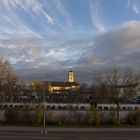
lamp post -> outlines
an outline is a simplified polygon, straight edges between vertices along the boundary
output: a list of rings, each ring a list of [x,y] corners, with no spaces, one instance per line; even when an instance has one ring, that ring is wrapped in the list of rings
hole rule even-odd
[[[45,108],[46,100],[46,96],[45,83],[44,84],[43,97],[43,127],[42,134],[47,134],[46,125],[46,106]]]

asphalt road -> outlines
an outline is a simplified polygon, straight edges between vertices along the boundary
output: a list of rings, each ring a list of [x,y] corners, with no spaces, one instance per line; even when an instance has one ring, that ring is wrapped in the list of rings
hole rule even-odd
[[[64,129],[59,130],[59,128],[53,130],[49,129],[47,135],[45,135],[41,134],[41,131],[36,130],[38,129],[31,131],[26,131],[10,130],[0,130],[0,140],[140,140],[140,132],[139,130],[131,129],[126,130],[128,129],[120,130],[119,129],[112,131],[114,130],[102,129],[90,129],[90,132],[89,129],[82,131],[82,129],[76,129],[76,131],[72,131],[72,129],[62,130]]]

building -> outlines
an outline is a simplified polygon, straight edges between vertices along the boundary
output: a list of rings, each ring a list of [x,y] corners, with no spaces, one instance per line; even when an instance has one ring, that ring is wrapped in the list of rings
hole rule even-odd
[[[64,82],[50,81],[43,81],[45,84],[47,88],[48,86],[49,93],[56,94],[66,93],[75,92],[79,90],[80,88],[79,84],[75,82]]]
[[[69,71],[68,73],[68,77],[66,81],[43,81],[48,88],[49,92],[49,93],[54,94],[64,94],[62,93],[66,94],[67,93],[78,92],[80,88],[80,85],[75,81],[74,77],[74,73],[73,71]]]
[[[80,86],[79,83],[76,82],[74,78],[74,73],[73,71],[69,71],[68,74],[67,80],[63,81],[44,81],[40,82],[36,83],[38,82],[34,82],[33,81],[32,86],[41,87],[43,87],[39,85],[42,85],[40,84],[45,85],[46,89],[48,89],[48,92],[51,94],[61,94],[66,93],[64,94],[68,93],[72,93],[77,92],[80,90]]]

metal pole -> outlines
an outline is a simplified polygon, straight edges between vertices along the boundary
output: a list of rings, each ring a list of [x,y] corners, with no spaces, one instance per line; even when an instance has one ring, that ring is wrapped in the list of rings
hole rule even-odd
[[[46,109],[45,105],[46,101],[46,97],[45,94],[46,96],[45,91],[46,93],[45,88],[45,84],[44,86],[44,94],[43,99],[44,97],[43,106],[43,134],[47,134],[46,125],[45,127],[46,123]]]

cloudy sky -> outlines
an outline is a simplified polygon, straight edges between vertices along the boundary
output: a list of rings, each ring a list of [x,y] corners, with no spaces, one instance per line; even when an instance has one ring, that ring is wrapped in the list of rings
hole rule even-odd
[[[10,60],[13,65],[14,72],[23,79],[29,81],[36,79],[57,80],[66,80],[67,71],[71,70],[75,70],[76,79],[81,82],[88,82],[92,80],[93,71],[109,67],[113,65],[117,65],[121,67],[131,67],[140,69],[140,0],[0,0],[0,56]]]

